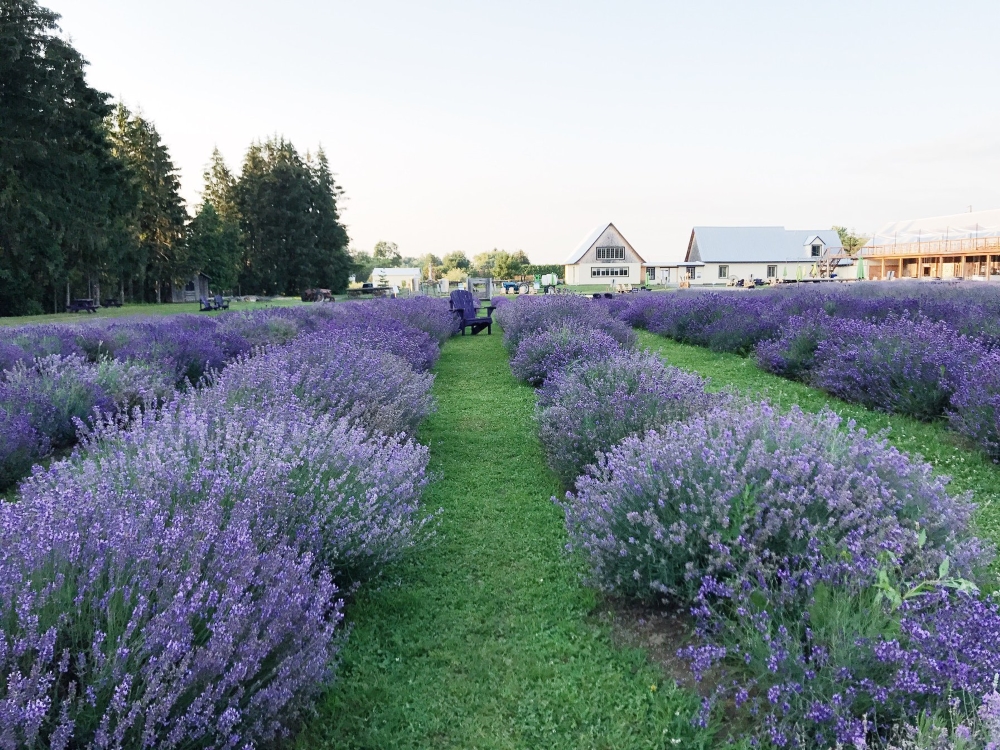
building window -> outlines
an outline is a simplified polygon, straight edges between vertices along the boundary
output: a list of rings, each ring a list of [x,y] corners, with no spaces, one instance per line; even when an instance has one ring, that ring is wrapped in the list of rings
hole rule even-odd
[[[727,279],[729,276],[729,265],[720,265],[718,269],[718,277],[721,279]]]
[[[688,279],[695,279],[695,267],[693,266],[688,266],[686,270]]]
[[[646,277],[648,281],[655,281],[656,275],[656,271],[654,267],[648,267],[646,270]]]
[[[767,278],[777,278],[777,265],[768,265],[766,274]]]
[[[606,277],[610,276],[615,277],[629,277],[629,271],[628,267],[591,267],[591,277]]]
[[[821,253],[822,246],[818,244],[813,244],[811,247],[811,257],[820,257]]]
[[[625,246],[604,246],[596,248],[596,256],[598,260],[625,260]]]

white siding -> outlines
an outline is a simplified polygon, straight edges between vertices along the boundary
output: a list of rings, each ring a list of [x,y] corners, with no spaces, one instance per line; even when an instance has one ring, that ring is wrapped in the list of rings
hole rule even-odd
[[[797,278],[796,268],[801,267],[803,278],[810,278],[809,273],[815,263],[816,258],[802,261],[777,261],[770,263],[763,262],[745,263],[708,263],[703,267],[696,269],[696,278],[691,280],[693,284],[707,285],[718,284],[725,284],[728,278],[735,279],[760,279],[767,281],[767,266],[772,265],[776,266],[776,278],[780,280],[793,281]],[[728,276],[720,278],[719,273],[720,266],[728,266]]]
[[[640,263],[608,262],[599,263],[581,263],[565,266],[565,279],[567,285],[604,284],[609,284],[613,281],[617,283],[627,283],[636,284],[645,280]],[[624,276],[594,276],[591,269],[612,269],[626,269],[628,274]]]

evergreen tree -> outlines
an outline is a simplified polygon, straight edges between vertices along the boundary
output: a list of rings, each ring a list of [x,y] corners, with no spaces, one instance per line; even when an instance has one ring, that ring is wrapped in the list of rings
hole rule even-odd
[[[339,219],[337,200],[340,193],[322,151],[308,162],[301,157],[291,143],[282,138],[274,138],[262,143],[253,143],[245,156],[242,172],[234,188],[235,201],[244,238],[244,257],[239,282],[244,291],[253,290],[268,294],[299,294],[303,289],[321,286],[338,292],[345,289],[352,264],[346,250],[348,240],[346,232]]]
[[[349,240],[346,230],[340,221],[337,202],[343,191],[335,182],[324,150],[320,146],[312,166],[314,185],[313,215],[315,220],[316,243],[310,264],[316,271],[316,286],[327,288],[341,292],[346,289],[348,276],[352,273],[353,265],[346,249]]]
[[[133,182],[139,192],[139,203],[135,218],[135,230],[131,252],[124,259],[122,268],[138,281],[141,296],[161,302],[165,284],[180,282],[188,268],[185,245],[187,213],[179,193],[179,178],[167,150],[153,124],[138,114],[133,114],[122,104],[118,104],[108,121],[109,135],[115,153],[126,165]]]
[[[3,0],[0,4],[0,315],[31,313],[60,307],[63,290],[75,284],[80,291],[92,289],[103,271],[113,265],[108,243],[126,221],[136,199],[121,162],[112,155],[102,121],[110,110],[106,95],[93,89],[85,81],[86,62],[74,48],[56,35],[58,15],[40,6],[33,0]]]
[[[219,290],[232,290],[237,284],[244,254],[243,239],[239,222],[239,212],[235,202],[235,188],[236,182],[217,147],[204,173],[203,201],[196,216],[188,226],[187,247],[187,274],[202,272],[211,278],[213,287]]]
[[[217,147],[213,151],[209,164],[203,174],[205,186],[202,195],[204,202],[212,204],[221,219],[239,223],[239,213],[236,205],[235,192],[236,181]]]
[[[202,272],[211,278],[213,288],[222,291],[234,289],[238,280],[243,247],[238,225],[221,217],[211,202],[207,200],[201,205],[198,213],[188,226],[188,274]]]

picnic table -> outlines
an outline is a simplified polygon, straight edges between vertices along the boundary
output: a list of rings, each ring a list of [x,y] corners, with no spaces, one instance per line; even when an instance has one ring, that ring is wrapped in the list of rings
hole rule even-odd
[[[81,298],[79,299],[74,299],[67,307],[67,312],[71,312],[76,313],[85,311],[89,313],[94,313],[99,309],[93,298]]]
[[[111,307],[120,308],[122,307],[122,303],[120,299],[116,298],[105,298],[102,303],[103,307],[107,308]]]

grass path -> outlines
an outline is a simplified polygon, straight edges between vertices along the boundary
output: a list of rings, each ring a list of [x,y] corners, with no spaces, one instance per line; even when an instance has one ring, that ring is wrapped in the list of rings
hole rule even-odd
[[[901,450],[923,456],[938,472],[952,477],[952,487],[959,491],[973,490],[979,508],[977,524],[982,535],[1000,543],[1000,469],[978,452],[961,444],[961,440],[941,423],[923,423],[905,416],[884,414],[832,397],[817,389],[770,374],[760,369],[752,359],[730,354],[712,352],[708,349],[684,344],[644,331],[637,331],[640,345],[658,352],[672,365],[694,371],[711,379],[710,388],[719,389],[732,385],[747,395],[768,398],[780,408],[798,404],[806,411],[816,411],[828,407],[874,434],[889,428],[889,442]]]
[[[347,618],[355,623],[334,686],[299,739],[300,748],[620,748],[711,747],[709,736],[689,723],[697,701],[649,665],[642,650],[614,648],[607,631],[591,614],[597,603],[594,593],[579,584],[577,567],[562,553],[565,540],[561,512],[549,499],[559,491],[556,479],[545,467],[532,420],[534,391],[513,381],[499,336],[454,337],[443,349],[434,389],[440,406],[420,434],[431,449],[431,469],[440,475],[426,493],[427,506],[444,508],[437,545],[415,553],[388,575],[380,588],[366,590],[349,607]]]

